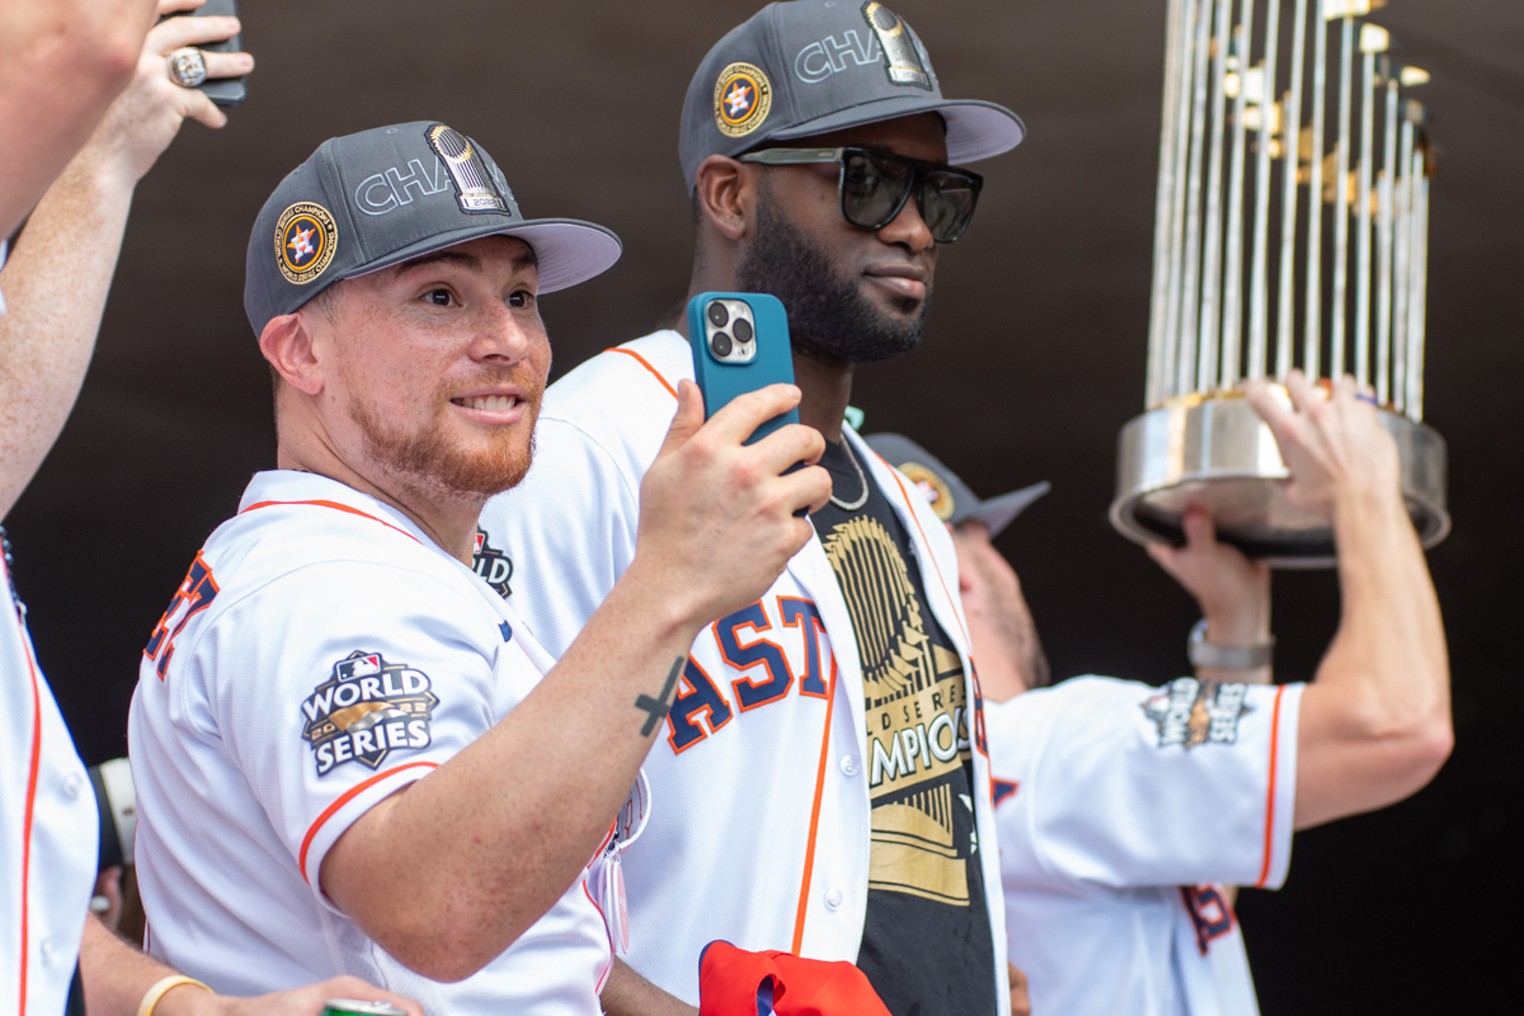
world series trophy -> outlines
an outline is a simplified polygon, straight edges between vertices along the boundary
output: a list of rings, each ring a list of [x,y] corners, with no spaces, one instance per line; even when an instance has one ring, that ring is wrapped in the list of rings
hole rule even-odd
[[[1120,433],[1117,494],[1109,513],[1115,528],[1137,542],[1182,540],[1182,514],[1193,503],[1211,512],[1220,538],[1279,567],[1319,567],[1334,562],[1330,518],[1290,506],[1281,490],[1287,471],[1271,434],[1242,395],[1244,379],[1268,379],[1284,400],[1283,379],[1296,367],[1314,379],[1349,375],[1374,391],[1381,418],[1399,446],[1405,499],[1424,547],[1439,543],[1451,528],[1445,502],[1446,450],[1442,437],[1423,422],[1425,313],[1430,185],[1435,161],[1424,106],[1410,94],[1429,79],[1426,72],[1393,60],[1389,32],[1365,17],[1386,0],[1264,0],[1258,12],[1255,0],[1169,0],[1145,409]]]

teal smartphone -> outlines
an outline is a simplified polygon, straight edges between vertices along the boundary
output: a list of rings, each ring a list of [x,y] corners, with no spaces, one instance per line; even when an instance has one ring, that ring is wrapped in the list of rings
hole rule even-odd
[[[785,309],[777,298],[768,294],[737,292],[703,292],[690,299],[687,311],[688,333],[693,356],[695,380],[703,394],[707,419],[738,395],[778,382],[793,383],[792,352]],[[800,421],[795,408],[762,424],[746,442],[750,444],[784,425]]]

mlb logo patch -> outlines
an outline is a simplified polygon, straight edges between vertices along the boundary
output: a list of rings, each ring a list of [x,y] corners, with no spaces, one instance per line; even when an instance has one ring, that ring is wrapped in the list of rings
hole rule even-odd
[[[375,675],[380,673],[382,668],[381,657],[376,654],[355,657],[339,662],[336,667],[338,680],[350,680],[355,678]]]

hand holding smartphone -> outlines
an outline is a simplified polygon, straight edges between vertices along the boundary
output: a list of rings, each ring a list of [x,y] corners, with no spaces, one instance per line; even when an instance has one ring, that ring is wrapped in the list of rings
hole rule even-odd
[[[246,79],[242,77],[226,78],[209,78],[196,87],[207,95],[217,106],[230,107],[243,103],[247,96]],[[238,15],[236,0],[207,0],[201,7],[182,13],[169,13],[166,18],[180,16],[197,17]],[[207,54],[237,52],[242,51],[241,34],[236,34],[225,40],[200,44],[195,47]]]
[[[794,379],[786,313],[780,300],[768,294],[736,292],[703,292],[690,299],[687,311],[688,334],[693,356],[695,380],[703,394],[707,419],[738,395],[780,382],[793,383]],[[797,408],[763,423],[748,439],[748,445],[786,424],[799,422]]]

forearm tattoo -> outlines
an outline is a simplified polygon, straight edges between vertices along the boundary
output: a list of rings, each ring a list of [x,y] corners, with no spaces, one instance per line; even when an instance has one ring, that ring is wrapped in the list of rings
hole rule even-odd
[[[658,698],[653,698],[642,693],[635,701],[635,706],[648,715],[641,731],[642,736],[649,736],[655,728],[668,714],[672,697],[679,677],[685,664],[685,658],[679,657],[674,662]]]

